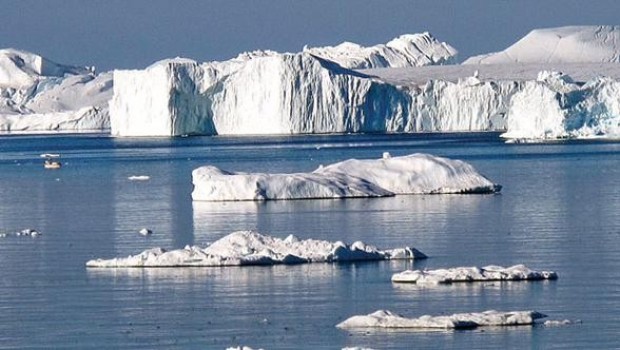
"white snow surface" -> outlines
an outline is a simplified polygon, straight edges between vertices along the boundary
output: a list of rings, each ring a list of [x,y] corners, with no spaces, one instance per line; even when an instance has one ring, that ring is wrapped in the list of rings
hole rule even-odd
[[[301,240],[292,235],[282,239],[250,231],[237,231],[222,238],[205,248],[194,246],[187,246],[183,249],[167,251],[161,248],[153,248],[136,255],[124,258],[102,259],[91,260],[86,263],[86,267],[155,267],[226,266],[259,265],[311,263],[318,262],[339,262],[402,259],[422,259],[427,257],[415,248],[406,247],[386,250],[380,250],[375,247],[358,241],[348,245],[340,241],[333,242],[311,239]]]
[[[483,312],[469,313],[462,313],[445,316],[435,316],[425,315],[418,318],[407,318],[392,312],[385,310],[379,310],[370,314],[353,316],[335,326],[342,329],[360,328],[397,328],[401,329],[412,328],[429,328],[452,329],[475,328],[481,326],[505,326],[532,325],[538,319],[546,317],[547,316],[535,311],[514,311],[506,312],[491,310]]]
[[[397,37],[385,44],[366,47],[350,42],[344,42],[336,46],[319,47],[313,48],[304,47],[303,51],[336,63],[346,68],[353,69],[361,69],[395,67],[406,67],[456,63],[457,50],[445,42],[440,42],[429,33],[425,32],[417,34],[407,34]]]
[[[405,156],[363,160],[351,159],[321,167],[310,173],[276,174],[229,172],[213,166],[205,166],[195,169],[192,173],[194,188],[192,195],[193,200],[213,201],[267,200],[364,197],[380,197],[401,194],[475,193],[497,193],[501,188],[476,171],[474,167],[463,161],[417,153]]]
[[[494,64],[517,63],[550,63],[573,62],[620,62],[620,26],[600,26],[571,26],[533,30],[517,42],[503,51],[471,57],[462,64]]]
[[[508,281],[531,280],[550,280],[557,279],[557,273],[552,271],[539,271],[533,270],[523,265],[516,265],[509,267],[490,265],[482,267],[459,267],[446,269],[426,270],[408,270],[392,275],[392,281],[402,283],[431,284],[442,284],[462,282],[491,281]]]
[[[58,64],[36,54],[13,49],[1,49],[0,54],[0,131],[3,132],[98,131],[109,129],[108,102],[112,95],[112,73],[96,75],[92,67],[77,67]]]

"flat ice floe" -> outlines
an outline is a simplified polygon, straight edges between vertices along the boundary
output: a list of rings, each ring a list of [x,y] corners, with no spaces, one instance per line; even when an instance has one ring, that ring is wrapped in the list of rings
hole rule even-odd
[[[292,235],[282,239],[250,231],[238,231],[225,236],[204,249],[196,246],[187,246],[183,249],[167,251],[161,248],[155,248],[147,250],[139,254],[124,258],[102,259],[91,260],[86,263],[86,267],[182,267],[199,266],[203,267],[214,266],[269,265],[280,264],[293,264],[323,262],[342,262],[388,260],[422,259],[427,257],[415,248],[406,247],[386,250],[380,250],[375,247],[358,241],[348,245],[340,241],[334,242],[310,239],[300,240]]]
[[[382,197],[400,194],[478,193],[492,193],[501,191],[501,187],[477,172],[474,167],[465,162],[424,154],[415,154],[398,157],[391,157],[387,154],[381,159],[369,159],[363,160],[351,159],[319,168],[309,173],[277,174],[232,172],[225,171],[213,166],[204,166],[196,169],[192,172],[194,188],[192,194],[193,200],[214,201],[266,200],[368,197]]]
[[[558,278],[557,273],[553,271],[539,271],[533,270],[521,264],[509,267],[505,267],[492,265],[481,267],[458,267],[446,269],[426,270],[408,270],[392,275],[392,282],[426,284],[441,284],[463,282],[490,281],[508,281],[531,280],[553,280]]]
[[[462,313],[445,316],[435,316],[425,315],[418,318],[407,318],[386,310],[379,310],[370,314],[353,316],[335,326],[342,329],[360,328],[390,328],[407,329],[405,328],[454,329],[475,328],[481,326],[506,326],[529,325],[534,324],[535,320],[547,317],[543,314],[535,311],[514,311],[506,312],[491,310],[483,312],[473,313]]]

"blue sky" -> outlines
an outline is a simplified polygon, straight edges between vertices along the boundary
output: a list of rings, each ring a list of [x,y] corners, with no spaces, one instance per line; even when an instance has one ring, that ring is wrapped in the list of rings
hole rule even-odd
[[[426,1],[404,0],[315,0],[311,1],[291,0],[255,1],[245,0],[46,0],[0,0],[0,48],[10,47],[32,51],[60,63],[96,66],[99,71],[117,68],[142,68],[160,59],[181,56],[203,61],[228,59],[244,51],[259,49],[271,49],[279,51],[298,51],[306,44],[313,46],[334,45],[346,40],[368,45],[383,43],[401,34],[429,31],[440,40],[448,42],[459,50],[461,59],[477,54],[500,50],[510,45],[533,29],[569,25],[618,24],[620,1],[610,0],[513,0],[430,0]]]

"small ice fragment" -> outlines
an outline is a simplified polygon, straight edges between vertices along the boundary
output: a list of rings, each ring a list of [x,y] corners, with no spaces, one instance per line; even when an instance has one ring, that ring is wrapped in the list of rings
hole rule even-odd
[[[133,175],[128,177],[128,179],[132,181],[146,181],[150,179],[150,176],[146,175]]]
[[[152,234],[152,230],[146,228],[142,228],[139,232],[141,235],[146,236],[150,235]]]
[[[388,152],[383,152],[382,158],[384,159],[388,159],[391,158],[391,154]]]
[[[574,320],[563,319],[565,320],[548,320],[543,323],[544,326],[561,326],[566,325],[579,324],[583,322],[581,320],[577,320],[573,321]]]

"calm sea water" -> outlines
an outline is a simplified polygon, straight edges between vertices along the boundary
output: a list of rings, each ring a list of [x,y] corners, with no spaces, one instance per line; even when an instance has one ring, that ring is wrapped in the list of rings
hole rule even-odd
[[[115,139],[99,135],[65,136],[0,136],[0,234],[31,227],[44,233],[39,237],[0,237],[0,348],[183,348],[216,349],[242,345],[268,349],[336,349],[351,345],[384,349],[433,348],[620,348],[618,328],[620,299],[620,142],[565,142],[550,144],[507,145],[494,134],[432,134],[428,135],[369,135],[235,138]],[[351,158],[378,158],[385,151],[398,155],[423,152],[466,160],[503,187],[502,195],[459,195],[403,196],[380,199],[289,201],[258,203],[191,203],[191,170],[208,163],[230,170],[273,172],[311,171],[319,165]],[[432,257],[424,262],[391,262],[236,268],[86,269],[84,263],[91,258],[131,255],[152,247],[180,248],[188,244],[205,245],[233,231],[251,229],[274,235],[349,241],[362,240],[384,248],[411,244]],[[408,316],[489,310],[535,310],[548,314],[550,319],[582,320],[580,324],[558,327],[483,328],[471,331],[342,331],[334,326],[351,315],[368,313],[384,308]],[[519,263],[540,269],[555,269],[561,278],[555,282],[492,283],[430,287],[391,284],[390,275],[405,269]],[[40,152],[60,152],[65,166],[59,171],[43,170]],[[150,181],[128,181],[131,175],[150,175]],[[155,232],[147,238],[136,233],[145,226]]]

